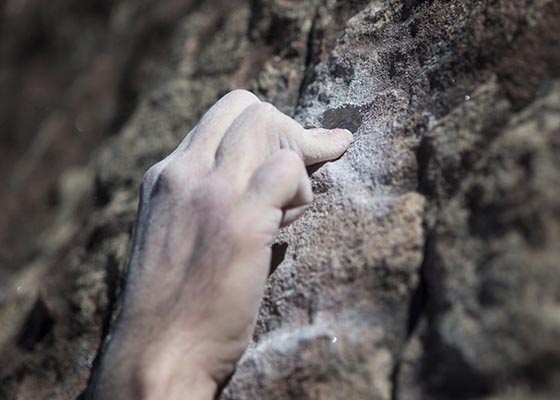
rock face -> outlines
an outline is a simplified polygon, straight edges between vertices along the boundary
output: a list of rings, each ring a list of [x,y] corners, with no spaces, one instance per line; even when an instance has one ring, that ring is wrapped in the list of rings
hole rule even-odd
[[[555,0],[415,0],[276,0],[193,2],[166,0],[151,9],[137,7],[138,26],[171,14],[169,31],[150,58],[152,65],[131,112],[120,114],[123,127],[96,150],[88,166],[63,176],[59,185],[59,216],[42,237],[48,238],[42,252],[13,276],[0,303],[0,398],[72,398],[85,388],[96,353],[114,315],[125,271],[139,182],[146,168],[168,153],[197,119],[222,93],[239,86],[251,89],[307,126],[344,127],[355,132],[355,143],[341,159],[320,167],[313,173],[314,205],[303,218],[279,234],[274,247],[276,269],[271,275],[252,342],[221,399],[312,399],[555,398],[560,389],[560,113],[560,4]],[[147,29],[115,30],[135,44]]]

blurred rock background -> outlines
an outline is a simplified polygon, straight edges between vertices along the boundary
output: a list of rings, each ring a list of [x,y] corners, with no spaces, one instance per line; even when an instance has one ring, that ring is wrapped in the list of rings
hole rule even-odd
[[[0,3],[0,298],[0,399],[66,399],[78,397],[85,389],[98,350],[114,316],[125,274],[140,179],[147,168],[168,153],[215,100],[233,88],[246,87],[308,126],[345,127],[355,132],[355,143],[346,155],[314,172],[315,204],[305,217],[279,235],[274,250],[279,265],[271,277],[253,341],[221,398],[228,399],[310,399],[557,398],[560,386],[560,4],[555,0],[210,0],[89,0],[6,0]]]

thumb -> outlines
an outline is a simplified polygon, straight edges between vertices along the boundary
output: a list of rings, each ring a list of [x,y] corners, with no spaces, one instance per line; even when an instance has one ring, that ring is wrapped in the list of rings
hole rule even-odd
[[[257,169],[250,180],[248,191],[253,195],[258,197],[259,201],[263,202],[269,206],[283,210],[307,205],[312,201],[313,195],[309,178],[303,162],[299,155],[295,151],[284,149],[276,152]]]

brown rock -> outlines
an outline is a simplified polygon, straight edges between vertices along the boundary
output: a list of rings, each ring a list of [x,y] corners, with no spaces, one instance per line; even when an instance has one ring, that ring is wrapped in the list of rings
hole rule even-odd
[[[555,398],[558,388],[560,325],[558,321],[560,208],[560,60],[558,55],[560,8],[556,0],[434,1],[391,0],[315,1],[257,0],[250,7],[243,2],[184,3],[166,0],[151,8],[126,0],[108,8],[111,29],[107,35],[128,50],[116,59],[118,81],[127,89],[109,102],[122,127],[96,150],[88,167],[64,178],[55,221],[40,237],[49,237],[28,266],[19,269],[10,282],[39,270],[44,278],[16,316],[4,312],[13,300],[9,283],[0,293],[0,326],[33,326],[27,336],[17,329],[0,328],[0,398],[75,398],[85,387],[101,340],[110,330],[124,276],[140,178],[148,166],[164,156],[221,94],[238,86],[249,87],[308,126],[345,127],[355,131],[355,143],[341,159],[320,167],[313,175],[315,206],[299,221],[279,234],[275,246],[276,268],[270,278],[252,342],[221,399],[312,399]],[[142,53],[143,41],[164,24],[168,28],[157,45]],[[91,70],[78,73],[86,93],[97,93]],[[91,102],[74,103],[80,112],[90,115],[98,96]],[[137,60],[144,61],[140,70],[130,66]],[[30,346],[18,346],[24,336]],[[128,28],[130,14],[137,22]]]

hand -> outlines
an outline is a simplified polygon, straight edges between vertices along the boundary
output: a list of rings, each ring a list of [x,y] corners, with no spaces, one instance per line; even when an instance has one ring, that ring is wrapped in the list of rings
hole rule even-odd
[[[270,243],[278,229],[298,218],[312,200],[313,195],[305,166],[339,158],[352,142],[352,134],[345,130],[306,130],[295,121],[247,91],[238,90],[230,93],[216,103],[172,154],[149,169],[143,181],[132,256],[124,296],[124,303],[113,337],[103,360],[95,393],[104,398],[139,398],[174,399],[189,394],[189,398],[212,398],[217,388],[233,371],[238,360],[249,342],[269,271],[271,254]]]

